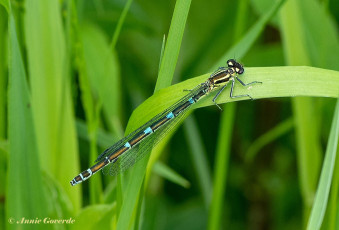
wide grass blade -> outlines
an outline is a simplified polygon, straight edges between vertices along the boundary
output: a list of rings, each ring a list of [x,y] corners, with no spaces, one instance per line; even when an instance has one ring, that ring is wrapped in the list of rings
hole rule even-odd
[[[25,2],[25,33],[30,81],[32,97],[33,118],[37,137],[39,154],[43,168],[59,181],[69,196],[76,211],[80,206],[80,186],[72,188],[68,182],[79,172],[77,142],[75,130],[75,124],[70,91],[70,84],[66,68],[65,45],[60,6],[59,1],[55,0],[46,1],[42,0],[29,0]]]
[[[100,100],[102,103],[103,109],[111,129],[116,133],[120,131],[113,127],[120,127],[119,119],[121,103],[120,69],[115,51],[114,53],[109,49],[109,45],[107,39],[102,31],[94,25],[87,24],[80,27],[80,32],[83,48],[83,55],[84,61],[83,65],[86,69],[86,72],[93,96],[95,100]]]
[[[244,74],[241,78],[243,82],[261,81],[265,83],[259,84],[247,88],[236,83],[234,92],[236,95],[248,93],[256,99],[263,98],[286,97],[306,96],[315,97],[330,97],[334,98],[338,97],[339,83],[339,72],[336,71],[304,66],[293,66],[289,67],[247,67]],[[161,90],[148,99],[133,112],[133,118],[130,123],[131,127],[137,127],[138,124],[143,124],[157,114],[176,102],[187,93],[182,90],[192,88],[204,81],[209,77],[209,73],[201,76],[184,81]],[[247,98],[239,98],[233,99],[229,97],[230,90],[228,86],[218,97],[218,104],[243,100],[247,100]],[[205,107],[211,105],[215,106],[211,99],[215,96],[216,91],[196,103],[195,108]]]
[[[253,86],[249,88],[244,88],[239,84],[235,89],[235,93],[240,94],[249,93],[255,98],[289,97],[294,96],[336,97],[339,89],[339,72],[311,67],[260,67],[255,68],[248,67],[243,77],[243,82],[249,82],[259,80],[266,83]],[[184,95],[183,89],[192,88],[206,79],[209,75],[204,75],[180,83],[159,91],[154,95],[148,99],[133,112],[133,119],[130,120],[130,127],[135,127],[146,122],[161,111],[173,104]],[[218,103],[220,104],[232,101],[244,100],[247,98],[229,99],[229,88],[222,93],[218,99]],[[213,92],[195,106],[202,107],[214,105],[210,100],[216,92]],[[129,177],[129,183],[135,183],[137,182],[141,184],[142,180],[136,181],[137,177]],[[138,162],[132,170],[138,170],[142,172]],[[133,201],[127,200],[125,205],[133,205]],[[125,194],[127,198],[133,193],[129,190],[130,194]],[[331,80],[331,83],[325,80]]]
[[[9,147],[7,196],[6,203],[6,218],[10,221],[6,224],[8,229],[17,229],[16,221],[20,221],[23,218],[31,219],[40,218],[45,218],[47,209],[47,194],[44,194],[38,153],[37,149],[35,132],[33,124],[32,110],[32,106],[30,98],[22,56],[20,52],[15,23],[13,15],[10,14],[9,31],[10,51],[9,70],[8,115],[9,119],[8,136],[11,141]],[[34,225],[26,225],[25,229],[45,229],[52,226]]]

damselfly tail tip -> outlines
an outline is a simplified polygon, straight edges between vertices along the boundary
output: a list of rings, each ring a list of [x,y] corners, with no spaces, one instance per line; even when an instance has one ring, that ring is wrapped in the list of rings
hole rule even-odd
[[[82,181],[77,181],[75,177],[72,181],[70,181],[71,186],[75,186],[77,184],[81,182]]]

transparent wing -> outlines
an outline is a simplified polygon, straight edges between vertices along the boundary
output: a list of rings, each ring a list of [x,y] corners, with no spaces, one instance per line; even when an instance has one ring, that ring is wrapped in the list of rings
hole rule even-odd
[[[190,97],[192,97],[204,87],[202,84],[201,86],[197,87],[191,91],[177,102],[170,107],[165,110],[154,117],[146,123],[139,128],[120,140],[110,147],[105,150],[104,152],[99,155],[95,162],[98,162],[105,159],[105,157],[108,157],[118,149],[120,149],[124,144],[132,139],[138,133],[144,130],[152,124],[157,121],[163,118],[164,117],[175,108],[181,104],[186,102]],[[127,152],[130,152],[135,148],[138,146],[136,146]],[[174,120],[178,119],[178,117],[177,116]],[[169,121],[170,124],[173,121]],[[154,135],[155,134],[151,135],[150,136],[150,137]],[[159,129],[157,132],[160,131]]]
[[[138,145],[133,148],[120,156],[117,160],[106,167],[102,170],[105,175],[115,176],[131,167],[138,161],[150,153],[152,148],[158,144],[167,134],[170,131],[181,121],[185,114],[189,109],[188,107],[174,119],[171,120],[162,127],[157,130],[156,132],[149,136]]]

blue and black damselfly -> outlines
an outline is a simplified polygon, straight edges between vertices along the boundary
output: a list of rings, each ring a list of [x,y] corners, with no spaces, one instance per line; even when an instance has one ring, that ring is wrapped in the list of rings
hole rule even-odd
[[[244,87],[256,83],[262,83],[256,81],[246,84],[241,81],[238,76],[244,73],[244,67],[234,59],[227,60],[227,67],[221,67],[213,73],[210,76],[206,81],[198,85],[176,103],[161,113],[157,115],[149,121],[104,151],[96,160],[97,163],[88,169],[79,174],[70,182],[72,186],[81,183],[89,178],[98,171],[103,170],[104,174],[115,175],[127,169],[140,159],[148,152],[147,150],[157,144],[167,132],[167,131],[177,123],[183,115],[192,105],[211,92],[221,86],[221,88],[213,99],[213,103],[220,108],[216,102],[216,100],[220,94],[225,88],[230,81],[232,81],[230,96],[231,98],[248,97],[253,99],[249,94],[233,96],[233,92],[235,80],[238,80]]]

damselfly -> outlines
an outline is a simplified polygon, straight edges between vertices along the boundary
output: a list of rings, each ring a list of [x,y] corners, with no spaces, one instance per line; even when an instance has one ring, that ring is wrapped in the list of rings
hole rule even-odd
[[[241,81],[238,77],[239,75],[243,74],[244,70],[243,66],[235,60],[231,59],[227,61],[227,67],[221,67],[213,73],[210,76],[207,80],[194,88],[185,96],[176,103],[161,113],[157,115],[139,128],[128,135],[104,151],[97,159],[96,164],[79,174],[70,182],[72,186],[80,183],[88,179],[94,174],[103,169],[104,174],[115,175],[127,169],[144,156],[152,146],[156,145],[171,127],[178,122],[185,112],[195,103],[215,89],[221,86],[221,88],[212,100],[219,109],[220,108],[216,101],[221,92],[223,91],[229,82],[232,82],[230,94],[230,98],[248,97],[253,99],[249,94],[233,96],[233,91],[236,78],[244,87],[256,83],[262,83],[256,81],[246,84]]]

